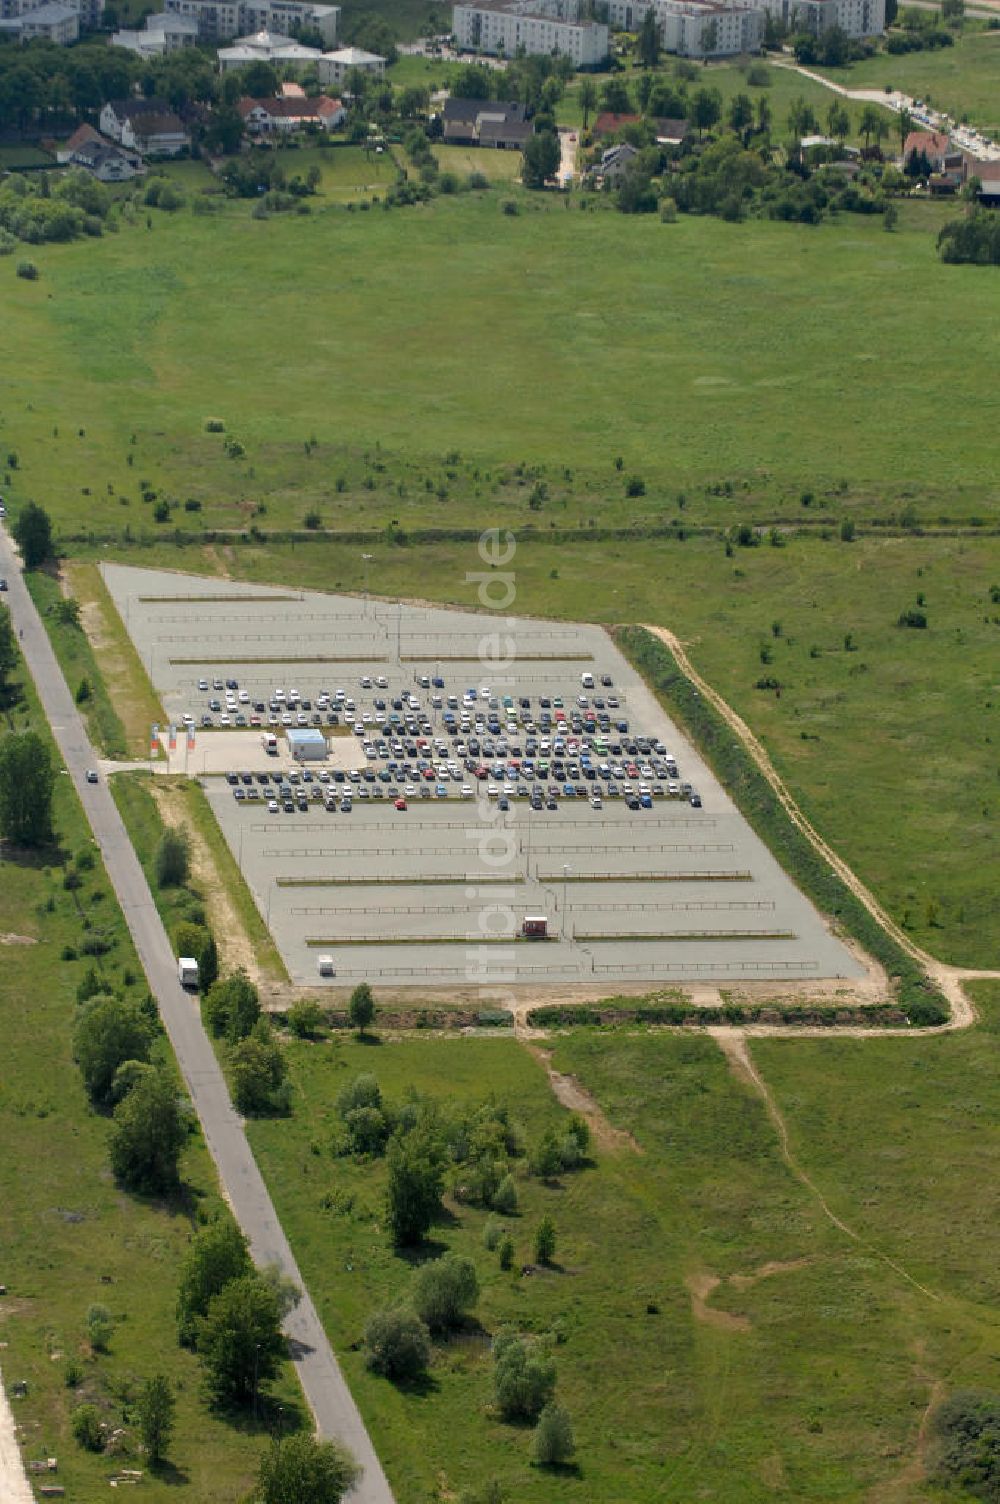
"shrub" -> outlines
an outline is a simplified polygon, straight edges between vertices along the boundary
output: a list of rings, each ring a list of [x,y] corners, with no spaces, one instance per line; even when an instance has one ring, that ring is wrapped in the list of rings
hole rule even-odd
[[[17,263],[16,274],[21,279],[33,281],[38,279],[39,275],[37,266],[29,260],[23,260]]]
[[[381,1108],[382,1103],[381,1092],[376,1078],[372,1074],[364,1073],[355,1077],[353,1081],[346,1086],[337,1099],[337,1112],[345,1119],[350,1112],[358,1108],[368,1107]]]
[[[535,1421],[554,1395],[556,1376],[554,1364],[544,1349],[536,1346],[531,1348],[514,1333],[506,1331],[498,1334],[493,1343],[495,1400],[500,1414],[506,1421]]]
[[[360,1036],[364,1035],[366,1030],[374,1020],[375,1012],[375,1002],[370,986],[366,983],[362,983],[353,989],[349,1002],[348,1011],[349,1021],[352,1027],[357,1029]]]
[[[632,476],[627,479],[625,483],[625,493],[627,497],[632,498],[643,496],[646,491],[645,481],[640,476]]]
[[[556,1232],[555,1225],[551,1217],[547,1215],[542,1218],[535,1232],[534,1249],[536,1262],[542,1264],[549,1264],[554,1256],[556,1245]]]
[[[491,1252],[496,1250],[504,1235],[504,1228],[502,1223],[495,1217],[490,1216],[487,1220],[483,1230],[482,1238],[484,1247]]]
[[[518,1195],[516,1185],[512,1175],[508,1174],[503,1177],[492,1198],[492,1208],[502,1215],[509,1216],[516,1214],[518,1207]]]
[[[926,629],[928,624],[926,612],[920,609],[912,608],[902,612],[897,620],[897,626],[915,629]]]
[[[205,998],[205,1019],[215,1037],[224,1036],[230,1044],[236,1044],[252,1032],[260,1016],[259,994],[243,969],[239,969],[224,980],[215,982],[210,988]]]
[[[108,1307],[94,1302],[88,1309],[86,1319],[88,1339],[94,1352],[107,1353],[114,1328],[114,1321]]]
[[[299,1038],[310,1038],[316,1035],[324,1022],[324,1011],[319,1003],[314,999],[301,999],[292,1006],[287,1016],[288,1028]]]
[[[478,1299],[479,1290],[475,1267],[470,1259],[450,1254],[423,1266],[416,1277],[414,1289],[414,1309],[431,1331],[443,1331],[460,1326],[465,1316]]]
[[[164,831],[156,851],[154,862],[156,882],[160,888],[184,886],[188,878],[190,868],[188,836],[181,829],[169,828]]]
[[[206,433],[223,433],[225,429],[224,419],[209,417],[204,419],[203,426]]]
[[[94,1404],[85,1404],[77,1407],[73,1412],[71,1420],[71,1427],[75,1440],[88,1451],[99,1452],[103,1450],[104,1442],[103,1430],[99,1412]]]
[[[375,1312],[368,1322],[364,1334],[366,1365],[375,1372],[393,1380],[411,1380],[417,1378],[426,1370],[431,1358],[431,1348],[427,1326],[414,1311],[404,1308]]]
[[[501,200],[501,209],[503,214],[510,217],[516,217],[519,213],[519,206],[516,200],[510,199]]]
[[[76,704],[84,704],[92,698],[93,691],[88,679],[85,675],[80,681],[74,696]]]
[[[941,1485],[956,1487],[977,1499],[992,1502],[1000,1498],[1000,1395],[986,1391],[959,1390],[947,1398],[934,1415],[931,1426],[931,1480]]]
[[[347,1132],[349,1148],[353,1153],[373,1156],[382,1154],[389,1135],[389,1127],[384,1114],[378,1107],[357,1107],[349,1111],[344,1118],[345,1128]]]
[[[500,1268],[505,1271],[509,1271],[513,1266],[515,1250],[515,1246],[510,1236],[506,1235],[502,1239],[497,1250]]]
[[[542,1411],[533,1442],[533,1458],[537,1465],[544,1466],[562,1466],[569,1462],[576,1450],[571,1423],[567,1412],[553,1402],[549,1402]]]

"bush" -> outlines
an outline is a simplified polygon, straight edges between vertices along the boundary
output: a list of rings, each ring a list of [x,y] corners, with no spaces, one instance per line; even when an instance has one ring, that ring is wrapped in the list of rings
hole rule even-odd
[[[29,260],[21,260],[16,267],[16,275],[21,279],[33,281],[38,279],[39,274],[37,266]]]
[[[350,1024],[362,1036],[374,1020],[375,1012],[375,1002],[370,986],[366,983],[362,983],[353,989],[349,1002],[348,1015]]]
[[[323,1024],[325,1015],[321,1005],[314,999],[300,999],[288,1012],[287,1021],[290,1031],[299,1038],[310,1038],[316,1036]]]
[[[542,1218],[535,1232],[534,1247],[536,1262],[540,1264],[549,1264],[554,1256],[556,1245],[556,1232],[555,1225],[551,1217],[547,1215]]]
[[[427,1326],[414,1311],[404,1308],[376,1312],[369,1320],[365,1328],[364,1339],[366,1363],[371,1370],[393,1380],[414,1380],[426,1370],[431,1358],[431,1348]]]
[[[972,1497],[994,1504],[1000,1497],[1000,1395],[987,1391],[959,1390],[945,1400],[936,1412],[931,1423],[931,1481],[946,1487],[958,1488]]]
[[[206,433],[221,433],[225,432],[225,424],[223,419],[209,417],[204,419],[203,426]]]
[[[416,1277],[414,1289],[414,1309],[431,1331],[446,1331],[461,1325],[465,1316],[478,1300],[479,1290],[475,1267],[470,1259],[449,1254],[422,1267]]]
[[[660,201],[659,212],[661,222],[666,223],[675,223],[677,219],[677,205],[675,200],[670,197],[666,197]]]
[[[230,1044],[237,1044],[252,1032],[261,1014],[258,991],[243,969],[239,969],[224,980],[213,983],[206,996],[204,1008],[206,1021],[212,1033],[217,1037],[225,1037]]]
[[[533,1444],[533,1459],[539,1466],[562,1466],[569,1462],[576,1450],[571,1423],[567,1412],[552,1401],[545,1406],[540,1417]]]
[[[88,1451],[99,1452],[104,1448],[104,1436],[99,1412],[94,1404],[83,1404],[72,1412],[71,1427],[75,1440]]]
[[[270,1023],[263,1017],[258,1020],[251,1033],[230,1050],[228,1076],[233,1103],[239,1112],[251,1115],[288,1111],[288,1096],[286,1084],[287,1064],[283,1051],[274,1038]]]
[[[500,1267],[503,1271],[508,1271],[513,1267],[515,1248],[513,1241],[509,1235],[504,1235],[498,1247],[498,1259]]]
[[[346,1120],[347,1115],[355,1109],[364,1107],[381,1108],[382,1102],[381,1092],[376,1077],[367,1073],[362,1073],[346,1086],[337,1099],[337,1112]]]
[[[88,1339],[93,1350],[100,1353],[107,1353],[115,1325],[110,1311],[103,1304],[95,1303],[88,1308],[86,1319]]]
[[[516,1185],[512,1175],[508,1174],[503,1177],[492,1199],[491,1204],[494,1210],[505,1216],[516,1215],[518,1208],[518,1195]]]
[[[897,620],[897,626],[922,630],[927,628],[928,622],[926,612],[920,609],[912,608],[902,612]]]
[[[157,848],[154,860],[154,869],[157,885],[161,888],[183,886],[187,881],[190,869],[189,846],[187,834],[180,829],[168,828],[164,832]]]
[[[378,1107],[358,1107],[350,1110],[345,1116],[344,1120],[350,1151],[356,1154],[376,1156],[383,1152],[389,1135],[389,1127],[384,1114]]]
[[[519,213],[519,206],[516,200],[510,199],[501,200],[501,209],[503,214],[510,217],[516,217]]]
[[[504,1226],[497,1218],[491,1216],[487,1220],[483,1230],[482,1238],[484,1247],[491,1252],[496,1250],[504,1235]]]
[[[628,498],[636,498],[644,495],[646,491],[645,481],[640,476],[632,476],[627,479],[625,483],[625,493]]]
[[[509,1331],[499,1333],[493,1342],[495,1400],[501,1416],[508,1421],[535,1421],[554,1395],[556,1377],[554,1364],[546,1352],[537,1346],[530,1349],[522,1339]]]
[[[76,1024],[73,1039],[74,1054],[81,1071],[85,1087],[92,1102],[100,1108],[110,1105],[116,1072],[125,1061],[148,1059],[152,1033],[149,1023],[135,1003],[99,994],[89,999]]]

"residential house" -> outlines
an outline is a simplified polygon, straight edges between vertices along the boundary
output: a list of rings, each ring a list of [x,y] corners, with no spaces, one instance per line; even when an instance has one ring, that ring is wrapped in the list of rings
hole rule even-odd
[[[602,152],[600,162],[594,175],[606,185],[617,186],[639,154],[636,148],[627,143],[621,143],[608,148]]]
[[[533,132],[533,127],[525,118],[525,107],[522,103],[450,98],[445,101],[440,117],[444,142],[451,144],[471,145],[499,149],[522,150]]]
[[[592,133],[595,139],[604,139],[618,134],[624,127],[634,124],[641,124],[642,118],[639,114],[616,113],[603,111],[596,116],[592,128]]]
[[[903,162],[908,162],[913,155],[919,158],[926,157],[931,172],[944,172],[948,158],[955,156],[961,157],[961,153],[955,153],[950,138],[944,133],[931,130],[910,131],[906,138],[903,149]]]
[[[130,51],[143,58],[163,56],[181,48],[195,45],[198,40],[198,22],[192,17],[165,12],[147,16],[144,30],[119,30],[111,36],[111,45],[118,46]]]
[[[142,156],[173,157],[190,148],[192,139],[183,122],[163,99],[135,99],[110,101],[102,109],[99,122],[102,133],[119,145],[137,152]]]
[[[382,79],[387,61],[381,56],[357,47],[348,47],[324,53],[316,65],[321,85],[342,88],[346,82],[348,75],[355,71],[369,78]]]
[[[329,132],[338,128],[346,118],[346,111],[341,101],[324,95],[313,98],[302,97],[281,97],[259,100],[246,97],[238,101],[237,108],[243,120],[248,136],[259,137],[289,135],[310,126],[317,126]]]
[[[258,61],[265,61],[282,70],[289,70],[302,74],[315,67],[316,71],[323,56],[321,49],[305,46],[291,37],[265,30],[238,39],[232,46],[218,49],[217,56],[223,72]]]

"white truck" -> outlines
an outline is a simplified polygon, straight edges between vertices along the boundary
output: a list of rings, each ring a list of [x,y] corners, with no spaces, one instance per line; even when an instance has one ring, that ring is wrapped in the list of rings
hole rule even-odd
[[[197,959],[190,957],[178,957],[178,981],[183,988],[197,988],[199,980],[199,969]]]
[[[584,689],[594,689],[595,683],[593,674],[589,672],[583,672],[581,675],[581,687]]]
[[[272,756],[277,756],[278,752],[278,744],[276,735],[270,732],[264,732],[261,737],[261,743],[266,753]]]

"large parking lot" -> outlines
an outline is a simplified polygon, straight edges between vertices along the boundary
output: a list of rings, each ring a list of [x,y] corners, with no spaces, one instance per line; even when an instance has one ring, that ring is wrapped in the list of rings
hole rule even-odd
[[[231,583],[106,565],[105,579],[173,721],[194,725],[195,749],[183,752],[203,780],[217,818],[295,979],[319,983],[319,958],[331,958],[334,986],[366,979],[396,987],[606,984],[609,990],[644,982],[811,979],[862,976],[861,968],[780,869],[608,637],[597,627],[521,620]],[[285,736],[298,729],[322,731],[332,752],[324,761],[296,763]],[[500,629],[514,641],[510,664],[498,668],[492,636]],[[546,939],[521,938],[524,919],[545,919]],[[262,745],[268,734],[278,739],[277,756]]]

